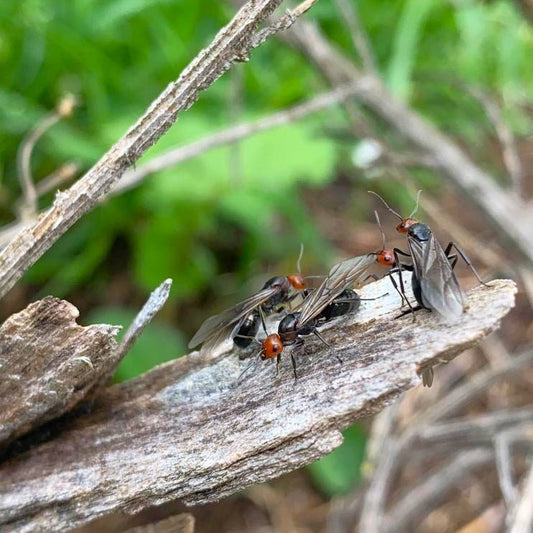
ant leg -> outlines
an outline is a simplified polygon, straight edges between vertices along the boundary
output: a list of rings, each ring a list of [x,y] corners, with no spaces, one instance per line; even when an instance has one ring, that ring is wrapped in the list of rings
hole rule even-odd
[[[313,330],[313,334],[317,336],[322,343],[332,352],[341,364],[343,363],[342,359],[340,357],[337,353],[326,340],[315,327]]]
[[[455,254],[451,255],[447,255],[448,260],[450,263],[452,270],[454,269],[456,265],[458,260],[458,256]]]
[[[297,375],[296,366],[296,362],[293,354],[291,350],[290,356],[293,369],[293,371],[295,382],[297,381]]]
[[[256,366],[258,362],[257,358],[255,357],[253,357],[250,362],[244,369],[240,374],[237,379],[237,383],[240,383],[243,376],[249,371],[252,366]]]
[[[431,387],[434,379],[434,372],[433,367],[429,367],[429,368],[423,370],[422,374],[422,378],[423,386],[427,387]]]
[[[277,374],[278,376],[281,363],[281,354],[279,354],[276,358],[276,376]]]
[[[259,313],[261,320],[262,325],[266,336],[268,336],[268,334],[266,326],[266,319],[264,313],[264,312],[261,306],[259,306]]]
[[[394,288],[400,296],[402,305],[403,306],[406,299],[404,295],[401,291],[396,281],[390,272],[389,275],[388,273],[391,282]]]
[[[415,312],[420,310],[424,308],[418,304],[410,309],[404,311],[399,315],[396,317],[394,318],[397,319],[401,318],[404,316],[408,314],[413,314],[413,322],[414,320],[414,312]]]
[[[398,269],[399,278],[400,284],[400,290],[401,290],[400,294],[402,298],[402,305],[404,300],[407,304],[410,310],[413,314],[414,319],[414,309],[412,305],[409,301],[405,294],[405,288],[403,279],[403,275],[402,273],[405,268],[403,268],[398,256],[398,255],[409,256],[409,254],[407,254],[401,250],[394,248],[393,250],[395,259],[395,263]],[[391,278],[392,281],[392,275]]]
[[[399,260],[398,255],[400,254],[404,256],[409,256],[406,253],[394,247],[393,253],[394,251],[395,262],[398,269],[402,301],[402,305],[404,300],[408,304],[409,310],[412,314],[413,322],[416,322],[415,312],[416,308],[412,306],[405,293],[405,288],[403,280],[403,273],[402,275],[403,270],[401,262]],[[397,318],[403,317],[405,313],[401,313]],[[392,275],[391,278],[392,281]]]
[[[375,298],[359,298],[360,301],[374,301],[389,295],[389,293],[387,292]],[[345,300],[339,299],[335,301],[337,302],[341,302],[345,301],[348,302],[351,300]]]
[[[490,287],[490,285],[482,280],[477,271],[468,257],[459,246],[452,241],[447,246],[445,251],[447,251],[446,256],[451,251],[452,247],[454,248],[472,271],[476,277],[479,282],[480,283],[485,286]]]

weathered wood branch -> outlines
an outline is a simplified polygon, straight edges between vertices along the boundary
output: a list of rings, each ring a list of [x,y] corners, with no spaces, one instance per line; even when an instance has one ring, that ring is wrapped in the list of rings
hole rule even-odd
[[[109,368],[109,360],[117,345],[114,338],[119,328],[106,325],[80,326],[76,322],[79,312],[72,304],[52,297],[46,297],[7,319],[0,327],[0,447],[32,429],[72,409],[91,389]]]
[[[319,343],[311,339],[297,355],[299,378],[295,383],[287,356],[277,377],[272,362],[260,362],[239,382],[238,377],[249,361],[240,361],[236,354],[222,354],[213,358],[200,358],[197,352],[156,368],[136,380],[104,390],[96,400],[93,412],[63,423],[63,430],[54,438],[7,460],[0,468],[0,531],[28,531],[70,529],[115,511],[135,512],[148,506],[178,499],[190,504],[213,501],[254,483],[264,481],[302,466],[330,452],[342,442],[341,430],[356,420],[377,412],[406,390],[421,383],[417,373],[420,369],[452,358],[494,330],[514,303],[515,284],[511,281],[497,280],[490,288],[479,287],[469,292],[468,309],[458,324],[441,324],[432,313],[420,312],[414,323],[409,315],[395,320],[401,304],[387,277],[362,289],[365,299],[388,293],[386,297],[363,303],[359,314],[326,326],[323,334],[343,361],[342,365]]]
[[[24,229],[10,244],[0,251],[0,298],[5,294],[34,262],[80,218],[93,207],[119,179],[125,170],[130,166],[172,126],[180,112],[188,109],[196,102],[200,92],[206,89],[227,71],[235,61],[246,61],[252,48],[258,46],[274,33],[287,28],[317,0],[306,0],[266,29],[257,30],[258,25],[263,21],[281,4],[283,0],[251,0],[244,5],[227,25],[219,31],[210,45],[198,54],[176,81],[172,82],[150,106],[145,113],[109,151],[78,181],[68,190],[57,195],[52,207],[40,215],[33,225]]]

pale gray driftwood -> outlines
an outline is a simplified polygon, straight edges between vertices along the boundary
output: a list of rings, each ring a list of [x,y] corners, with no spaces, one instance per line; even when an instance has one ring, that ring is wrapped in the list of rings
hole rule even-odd
[[[478,287],[469,293],[468,310],[456,324],[440,323],[432,313],[421,311],[414,323],[409,315],[396,320],[401,302],[388,277],[361,289],[365,299],[389,293],[379,300],[363,302],[360,313],[324,327],[323,334],[343,361],[342,365],[317,340],[307,340],[304,350],[296,354],[300,379],[293,381],[289,358],[285,356],[279,376],[272,361],[260,362],[239,381],[239,374],[249,363],[228,352],[211,359],[199,357],[197,352],[156,368],[136,380],[104,390],[97,399],[93,412],[70,422],[57,437],[11,459],[0,467],[0,531],[25,531],[64,530],[82,525],[114,511],[135,512],[149,506],[180,498],[188,505],[216,500],[249,485],[264,481],[309,463],[333,450],[343,441],[340,431],[356,420],[379,411],[406,390],[421,383],[417,372],[422,368],[452,358],[491,332],[514,304],[515,284],[507,280],[494,281],[492,287]]]
[[[72,304],[52,297],[46,297],[7,319],[0,328],[0,447],[35,427],[68,411],[82,399],[95,384],[107,367],[110,355],[116,348],[115,336],[119,328],[107,325],[80,326],[75,322],[80,313]]]

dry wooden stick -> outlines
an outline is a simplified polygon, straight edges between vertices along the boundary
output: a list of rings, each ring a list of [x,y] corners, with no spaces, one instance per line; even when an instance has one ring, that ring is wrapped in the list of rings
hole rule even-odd
[[[17,164],[18,176],[23,195],[23,199],[20,205],[20,218],[25,221],[34,218],[37,214],[37,208],[38,192],[34,183],[31,170],[31,156],[34,148],[37,142],[43,134],[63,118],[71,116],[77,101],[73,95],[67,94],[59,103],[56,109],[45,116],[24,139],[19,148],[17,155]]]
[[[525,477],[523,491],[521,495],[520,500],[517,505],[509,529],[509,533],[530,533],[533,529],[533,461],[531,461],[529,471]]]
[[[414,521],[427,514],[444,500],[450,491],[472,472],[488,465],[493,461],[494,454],[492,450],[484,448],[474,448],[462,452],[449,463],[428,475],[418,486],[413,489],[399,502],[391,510],[387,516],[384,527],[377,527],[376,531],[390,532],[407,531],[413,531]]]
[[[75,322],[80,312],[71,304],[51,296],[30,305],[24,310],[8,318],[0,328],[0,446],[4,446],[17,437],[72,409],[79,401],[85,397],[108,367],[108,361],[116,347],[115,336],[119,328],[113,326],[101,325],[82,327]]]
[[[361,71],[347,58],[329,43],[314,23],[302,21],[299,25],[292,28],[285,36],[315,62],[324,75],[334,86],[347,83],[358,83],[361,89],[357,96],[358,100],[385,121],[422,154],[431,158],[435,167],[455,186],[466,193],[498,230],[506,244],[511,244],[529,264],[533,263],[533,249],[529,244],[533,239],[533,212],[521,199],[499,187],[494,179],[471,161],[468,157],[456,144],[414,111],[395,99],[384,86],[380,79],[371,73]]]
[[[0,468],[0,531],[75,528],[114,511],[132,512],[178,498],[189,504],[213,501],[254,483],[264,481],[302,466],[326,454],[342,442],[341,430],[356,420],[379,411],[402,392],[420,383],[417,371],[421,366],[452,358],[490,333],[513,305],[516,287],[512,281],[494,281],[492,287],[478,287],[469,293],[467,312],[457,324],[441,324],[432,313],[420,312],[414,324],[409,316],[396,320],[401,303],[388,278],[364,287],[360,294],[366,299],[389,293],[376,301],[363,301],[360,313],[324,327],[323,334],[343,361],[341,365],[319,341],[309,340],[297,355],[299,378],[295,383],[287,356],[277,377],[271,360],[262,363],[240,383],[237,378],[249,361],[240,361],[236,354],[224,354],[214,358],[200,358],[197,352],[159,367],[133,381],[106,389],[97,399],[93,413],[71,420],[57,437],[5,462]]]
[[[176,120],[178,113],[191,107],[197,99],[201,91],[206,89],[228,70],[234,62],[246,60],[251,49],[260,44],[276,31],[287,28],[307,9],[317,0],[306,0],[272,26],[257,32],[256,27],[263,21],[281,4],[282,0],[251,0],[242,7],[228,24],[220,30],[210,45],[199,53],[176,81],[171,83],[151,105],[145,113],[111,149],[101,158],[99,162],[68,190],[57,195],[52,207],[40,216],[34,224],[17,237],[0,252],[0,297],[4,295],[33,263],[82,216],[102,198],[118,180],[127,167],[131,166],[140,156],[164,134]]]
[[[178,165],[192,158],[200,156],[212,149],[238,141],[273,128],[287,124],[300,119],[308,115],[325,109],[354,96],[358,90],[358,84],[349,84],[326,92],[299,104],[254,121],[237,124],[186,145],[169,150],[150,160],[136,169],[128,169],[114,188],[110,191],[110,195],[119,194],[138,185],[149,175],[164,169]]]

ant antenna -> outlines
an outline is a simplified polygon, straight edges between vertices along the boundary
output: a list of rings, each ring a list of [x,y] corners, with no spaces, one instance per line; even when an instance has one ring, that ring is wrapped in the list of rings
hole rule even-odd
[[[258,362],[258,357],[260,357],[261,353],[261,351],[252,357],[250,362],[239,375],[237,379],[237,383],[241,383],[241,378],[247,373],[252,366],[257,366]]]
[[[374,211],[374,212],[377,223],[381,233],[382,239],[382,250],[385,250],[386,242],[386,237],[382,226],[380,222],[379,216],[377,210]]]
[[[304,248],[304,244],[302,243],[300,243],[300,251],[297,262],[297,270],[298,274],[301,274],[301,261],[303,256]]]
[[[409,216],[409,218],[412,218],[417,211],[419,206],[419,199],[422,192],[422,189],[421,189],[417,191],[417,193],[416,204],[414,209]]]
[[[375,196],[382,201],[382,202],[391,213],[392,213],[401,220],[403,221],[403,217],[389,206],[385,200],[378,194],[376,192],[370,191],[366,191],[369,193]]]

